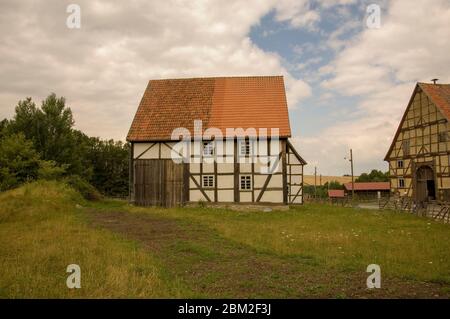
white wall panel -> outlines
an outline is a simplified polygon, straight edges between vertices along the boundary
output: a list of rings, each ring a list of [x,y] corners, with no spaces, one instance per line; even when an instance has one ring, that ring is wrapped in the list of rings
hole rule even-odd
[[[234,176],[230,175],[224,175],[220,176],[219,174],[218,179],[218,188],[234,188]]]
[[[234,191],[232,190],[218,190],[218,201],[221,202],[233,202],[234,200]]]
[[[252,193],[250,192],[240,192],[240,202],[246,203],[248,202],[252,202]]]
[[[280,189],[280,191],[265,191],[262,197],[261,198],[260,202],[282,203],[283,203],[283,193]]]

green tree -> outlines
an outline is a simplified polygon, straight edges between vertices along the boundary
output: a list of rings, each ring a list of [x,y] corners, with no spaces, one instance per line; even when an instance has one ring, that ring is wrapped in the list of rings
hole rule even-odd
[[[389,174],[388,172],[384,173],[381,171],[374,169],[369,174],[365,173],[361,174],[355,181],[356,182],[388,182],[389,180]]]
[[[330,183],[325,183],[326,188],[328,189],[335,190],[339,190],[344,189],[344,186],[340,183],[337,181],[330,181]]]
[[[2,119],[4,120],[0,121],[0,140],[8,134],[7,132],[9,121],[6,119]]]
[[[110,140],[101,140],[98,138],[90,138],[90,150],[88,156],[89,159],[92,164],[93,171],[91,183],[103,193],[108,195],[119,196],[125,196],[128,192],[128,180],[129,168],[128,164],[129,144],[118,141]]]
[[[76,134],[73,128],[74,122],[71,109],[65,106],[65,99],[62,97],[59,98],[53,93],[42,102],[41,108],[36,107],[35,103],[29,98],[19,102],[15,110],[15,115],[9,126],[10,133],[23,133],[25,137],[33,142],[35,148],[43,160],[56,162],[60,166],[66,166],[68,173],[77,174],[87,178],[90,171],[85,169],[84,160],[85,143],[89,140],[84,134]]]
[[[40,108],[35,105],[31,98],[19,101],[15,109],[15,115],[11,121],[4,120],[0,122],[0,138],[18,134],[22,134],[25,140],[29,140],[41,159],[37,177],[51,179],[58,178],[64,175],[76,175],[97,187],[103,194],[118,196],[126,196],[128,192],[128,164],[129,144],[110,140],[106,141],[89,137],[82,132],[73,128],[74,121],[71,109],[65,105],[65,99],[52,93],[42,103]],[[8,175],[4,171],[5,179]]]
[[[33,145],[31,141],[26,140],[24,134],[18,133],[20,134],[15,134],[5,137],[0,140],[0,190],[4,190],[12,188],[20,184],[37,178],[40,165],[40,161],[38,153],[33,149]]]

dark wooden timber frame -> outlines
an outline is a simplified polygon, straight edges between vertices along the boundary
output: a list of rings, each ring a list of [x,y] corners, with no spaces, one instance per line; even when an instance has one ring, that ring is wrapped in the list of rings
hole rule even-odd
[[[433,171],[433,178],[435,191],[436,199],[438,196],[438,187],[436,170],[435,159],[431,161],[415,163],[413,161],[412,168],[413,175],[412,178],[412,183],[410,184],[414,185],[412,192],[412,195],[416,203],[420,202],[419,201],[419,195],[417,189],[419,188],[417,187],[418,181],[417,176],[418,172],[421,168],[428,167]]]
[[[280,139],[280,152],[277,159],[281,162],[282,171],[271,174],[264,174],[255,171],[255,163],[251,162],[251,172],[241,172],[239,160],[240,154],[239,141],[244,139],[234,139],[233,172],[218,172],[218,164],[216,160],[212,161],[213,167],[213,172],[204,173],[203,160],[199,161],[199,172],[190,172],[190,163],[183,163],[183,187],[184,199],[182,205],[190,201],[189,193],[193,190],[199,190],[207,201],[217,203],[219,202],[218,191],[233,190],[233,198],[235,203],[241,202],[240,194],[246,192],[251,193],[251,203],[257,203],[268,204],[261,201],[263,196],[266,191],[283,191],[283,204],[290,204],[298,197],[300,192],[303,188],[303,177],[301,186],[299,190],[296,194],[290,194],[291,178],[290,174],[290,165],[297,165],[302,166],[306,164],[286,138]],[[169,143],[175,141],[151,141],[147,142],[131,142],[130,161],[133,165],[130,165],[130,200],[134,201],[135,181],[135,170],[136,162],[140,160],[143,155],[152,148],[157,147],[158,158],[161,159],[161,146],[163,145],[172,150],[173,149]],[[240,190],[240,176],[247,175],[251,176],[252,180],[251,190]],[[233,188],[219,187],[218,182],[219,176],[233,176]],[[202,182],[203,175],[213,175],[214,179],[214,187],[208,188],[203,187]],[[134,145],[138,143],[151,143],[146,149],[133,159],[134,155]],[[282,175],[282,187],[268,187],[273,175]],[[262,186],[255,187],[255,176],[264,175],[266,178]],[[294,154],[298,159],[301,164],[295,164],[289,163],[289,154]],[[267,143],[268,151],[266,156],[271,156],[271,140],[268,138]],[[303,166],[302,172],[294,175],[303,175]],[[251,145],[252,153],[255,146]],[[260,157],[260,156],[251,154],[250,156]],[[267,164],[273,166],[273,161]],[[202,151],[200,157],[204,157]],[[211,190],[214,195],[211,196]],[[190,180],[193,184],[192,188]]]
[[[433,169],[436,199],[439,201],[450,201],[449,194],[444,196],[444,190],[444,178],[450,178],[450,165],[444,165],[441,160],[441,156],[445,156],[450,157],[450,150],[439,139],[441,132],[448,134],[448,128],[443,132],[440,126],[449,124],[446,117],[427,94],[417,85],[414,90],[395,135],[394,139],[384,160],[389,163],[390,183],[391,191],[396,189],[401,193],[406,192],[418,205],[417,182],[417,171],[424,166],[429,166]],[[402,152],[402,147],[396,148],[396,142],[403,146],[403,140],[399,138],[406,133],[410,135],[404,140],[416,139],[416,145],[409,148],[415,147],[415,152]],[[418,102],[419,110],[410,120],[414,121],[414,125],[401,128],[408,118],[407,116],[414,104]],[[428,122],[423,121],[426,118],[430,118],[433,113],[441,114],[442,119],[432,120]],[[409,180],[409,186],[400,189],[398,179]],[[411,137],[412,132],[417,130],[422,130],[421,136],[417,136]],[[437,130],[435,133],[431,132],[431,128],[434,124]],[[398,162],[403,160],[403,167],[399,167]],[[433,142],[432,135],[438,136]],[[397,181],[397,185],[393,185],[393,180]],[[436,150],[432,151],[433,144]],[[426,138],[429,142],[424,142]],[[414,102],[417,97],[418,101]],[[431,161],[426,158],[431,158]]]
[[[303,174],[304,172],[303,167],[307,164],[305,160],[300,156],[288,139],[287,141],[286,155],[287,159],[287,171],[288,169],[287,176],[289,177],[287,182],[288,196],[288,200],[289,204],[295,204],[296,199],[298,198],[303,191],[304,187],[304,183]],[[300,186],[292,180],[294,176],[301,176],[301,181]],[[292,173],[292,167],[297,167],[297,166],[301,167],[301,173]],[[295,156],[299,163],[291,163],[290,159],[290,155]],[[291,192],[292,188],[298,186],[299,188],[295,194]]]

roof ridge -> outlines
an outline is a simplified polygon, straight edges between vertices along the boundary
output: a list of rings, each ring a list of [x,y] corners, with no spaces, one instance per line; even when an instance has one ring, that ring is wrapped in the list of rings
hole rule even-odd
[[[182,80],[186,80],[205,79],[236,79],[241,78],[245,79],[250,78],[282,78],[285,76],[281,75],[249,75],[243,76],[237,75],[235,76],[212,76],[194,77],[170,78],[150,79],[149,82],[156,81],[163,81]]]

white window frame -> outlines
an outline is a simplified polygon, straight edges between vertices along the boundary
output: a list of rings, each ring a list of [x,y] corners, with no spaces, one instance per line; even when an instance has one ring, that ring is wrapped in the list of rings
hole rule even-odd
[[[401,168],[400,169],[404,168],[404,161],[402,160],[398,160],[397,163],[397,168]]]
[[[214,188],[215,186],[215,182],[214,175],[202,175],[202,187],[205,188]]]
[[[398,188],[404,189],[405,187],[405,180],[403,178],[399,178],[398,181]]]
[[[239,154],[242,156],[250,156],[252,153],[252,144],[250,140],[248,139],[244,139],[246,140],[240,140],[239,150]]]
[[[252,175],[240,175],[240,182],[239,184],[240,190],[245,191],[250,191],[253,189],[252,184]],[[245,187],[243,187],[243,182],[245,183]],[[248,189],[247,187],[248,185]]]
[[[202,151],[203,156],[207,157],[211,157],[215,155],[215,145],[214,141],[204,141],[203,144],[203,153]]]

